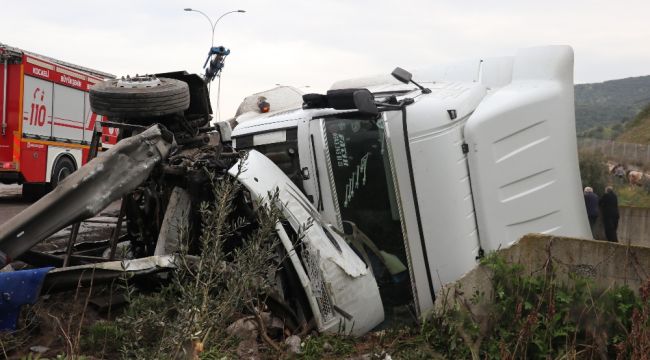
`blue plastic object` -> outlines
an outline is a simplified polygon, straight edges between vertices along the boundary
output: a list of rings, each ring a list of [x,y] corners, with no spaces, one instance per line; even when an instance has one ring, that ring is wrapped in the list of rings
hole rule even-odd
[[[0,331],[5,330],[15,330],[21,306],[27,304],[34,304],[39,296],[44,279],[46,275],[53,267],[5,272],[0,273]]]
[[[226,56],[230,54],[230,50],[222,46],[217,46],[210,49],[208,56],[203,66],[206,70],[205,77],[206,81],[210,82],[217,76],[219,75],[224,66]]]

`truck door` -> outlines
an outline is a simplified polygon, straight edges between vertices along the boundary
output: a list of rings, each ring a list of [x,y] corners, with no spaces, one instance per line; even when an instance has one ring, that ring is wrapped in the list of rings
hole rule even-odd
[[[394,181],[384,134],[384,119],[363,118],[353,114],[340,114],[311,121],[310,129],[314,140],[314,158],[319,170],[325,213],[328,208],[327,201],[331,201],[336,213],[336,220],[340,221],[347,240],[372,268],[378,283],[385,306],[400,306],[417,302],[411,280],[412,276],[410,262],[406,245]]]

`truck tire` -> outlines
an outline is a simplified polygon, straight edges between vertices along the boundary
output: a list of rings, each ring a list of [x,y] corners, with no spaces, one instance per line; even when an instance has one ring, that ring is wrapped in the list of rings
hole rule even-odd
[[[52,188],[54,188],[69,175],[76,170],[75,163],[67,156],[60,156],[56,161],[53,168],[50,181]]]
[[[89,98],[92,111],[100,115],[121,118],[140,118],[161,116],[181,112],[189,108],[190,100],[188,84],[180,80],[165,78],[157,78],[153,76],[139,76],[133,78],[108,80],[94,85],[90,90]]]

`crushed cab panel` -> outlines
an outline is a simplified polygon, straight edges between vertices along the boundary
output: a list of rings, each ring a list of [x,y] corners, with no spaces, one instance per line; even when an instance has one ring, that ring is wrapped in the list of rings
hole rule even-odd
[[[345,240],[320,219],[319,213],[287,176],[272,162],[259,152],[252,150],[245,161],[244,172],[240,174],[238,180],[260,201],[266,200],[269,193],[278,189],[280,204],[284,214],[295,232],[300,233],[303,226],[312,223],[303,233],[303,237],[295,243],[289,242],[279,226],[281,240],[299,276],[310,303],[319,331],[335,333],[342,332],[354,335],[361,335],[369,331],[384,320],[384,311],[376,281],[372,273],[361,259],[350,247]],[[228,171],[234,176],[238,173],[238,164]]]

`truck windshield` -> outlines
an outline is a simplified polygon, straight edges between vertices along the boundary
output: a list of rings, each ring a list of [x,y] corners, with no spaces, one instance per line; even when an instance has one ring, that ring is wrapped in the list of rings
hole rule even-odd
[[[297,128],[289,128],[263,134],[241,136],[237,138],[237,150],[247,150],[254,149],[262,153],[279,167],[292,181],[300,190],[304,192],[300,170],[300,166],[298,152]],[[270,134],[276,134],[280,135],[281,141],[270,141],[255,145],[255,136],[263,137]]]
[[[347,233],[351,232],[351,222],[366,236],[364,240],[355,239],[358,246],[354,246],[356,250],[363,249],[361,254],[372,267],[382,291],[392,300],[401,303],[407,303],[411,298],[409,275],[406,267],[407,261],[404,242],[388,155],[384,137],[383,120],[363,119],[325,118],[325,129],[331,169],[335,186],[338,203]]]

